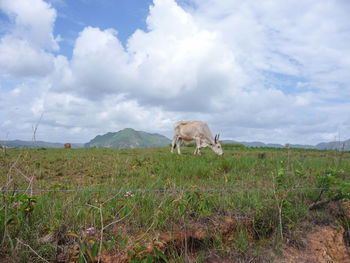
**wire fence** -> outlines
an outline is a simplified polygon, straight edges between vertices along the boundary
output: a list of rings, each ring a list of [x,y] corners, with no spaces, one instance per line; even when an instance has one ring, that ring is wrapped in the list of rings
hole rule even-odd
[[[5,192],[22,193],[29,191],[33,193],[40,193],[61,192],[65,193],[76,192],[119,192],[124,194],[124,192],[141,193],[173,193],[196,192],[256,192],[272,192],[275,190],[272,188],[216,188],[204,189],[198,188],[192,187],[194,188],[187,188],[165,189],[139,189],[141,188],[133,189],[85,189],[81,188],[75,189],[30,189],[32,190],[24,189],[0,189],[1,193]],[[287,192],[310,191],[323,191],[327,190],[336,191],[342,189],[339,187],[326,188],[322,188],[314,187],[316,188],[302,187],[295,187],[297,188],[283,189],[279,189],[279,192]]]

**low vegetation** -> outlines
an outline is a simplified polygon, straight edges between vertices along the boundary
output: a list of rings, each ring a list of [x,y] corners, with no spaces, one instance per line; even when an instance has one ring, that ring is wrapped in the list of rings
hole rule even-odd
[[[300,238],[318,224],[326,225],[335,224],[349,232],[349,221],[339,212],[334,212],[333,205],[350,197],[350,152],[290,149],[247,148],[239,144],[224,145],[225,156],[217,156],[209,149],[203,149],[201,156],[193,156],[194,148],[182,146],[182,155],[170,154],[169,148],[137,149],[7,149],[6,154],[2,153],[0,161],[1,184],[0,203],[0,258],[5,258],[11,262],[118,262],[203,262],[206,257],[214,255],[224,258],[234,258],[240,262],[251,262],[272,261],[281,255],[283,244],[301,247]]]

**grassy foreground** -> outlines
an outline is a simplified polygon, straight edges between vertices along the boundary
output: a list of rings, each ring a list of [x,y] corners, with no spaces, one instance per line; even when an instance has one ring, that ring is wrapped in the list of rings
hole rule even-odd
[[[7,262],[86,262],[107,261],[108,256],[121,261],[146,262],[203,262],[206,255],[215,254],[223,258],[234,258],[239,262],[270,262],[280,255],[282,243],[297,245],[301,235],[311,229],[314,224],[337,224],[349,229],[349,222],[336,213],[331,213],[325,204],[350,198],[350,153],[343,152],[291,149],[246,148],[238,145],[224,145],[225,156],[217,156],[209,149],[204,149],[201,156],[193,156],[194,147],[182,147],[182,155],[170,154],[169,148],[115,150],[109,149],[10,149],[0,155],[0,244],[0,258],[6,258]]]

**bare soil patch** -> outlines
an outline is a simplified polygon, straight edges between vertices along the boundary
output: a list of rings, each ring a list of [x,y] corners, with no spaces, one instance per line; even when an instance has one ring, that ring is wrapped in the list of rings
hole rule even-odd
[[[306,249],[299,249],[292,247],[286,247],[284,251],[284,258],[278,262],[285,263],[350,263],[350,257],[345,244],[344,239],[344,230],[341,226],[336,228],[329,226],[320,226],[316,231],[309,233],[303,241],[306,245]]]

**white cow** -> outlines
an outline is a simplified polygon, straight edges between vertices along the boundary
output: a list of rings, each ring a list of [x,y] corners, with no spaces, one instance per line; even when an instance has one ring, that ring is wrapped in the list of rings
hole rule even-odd
[[[174,135],[171,150],[172,154],[177,145],[178,149],[178,154],[181,154],[180,150],[180,146],[183,140],[186,144],[192,141],[196,141],[196,148],[194,154],[200,154],[200,148],[209,146],[216,154],[220,155],[224,154],[220,143],[219,142],[219,135],[215,135],[214,139],[206,122],[200,121],[180,121],[174,124]]]

